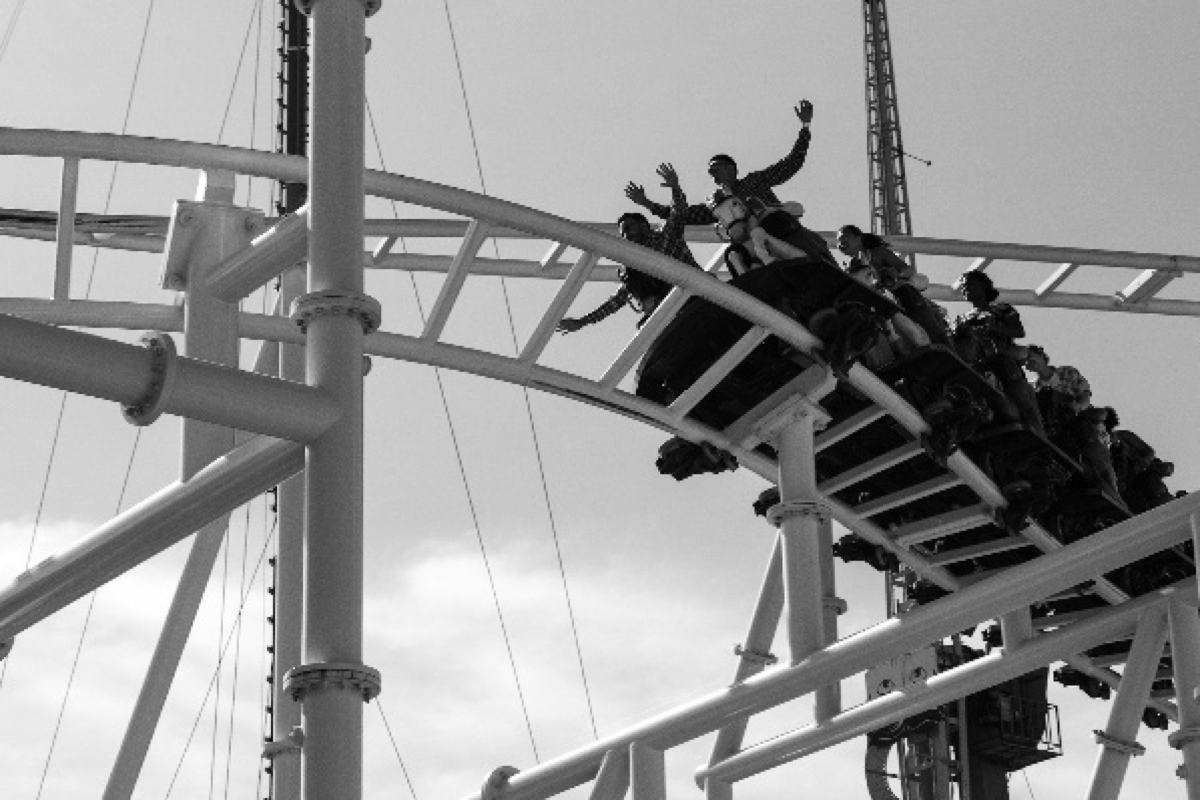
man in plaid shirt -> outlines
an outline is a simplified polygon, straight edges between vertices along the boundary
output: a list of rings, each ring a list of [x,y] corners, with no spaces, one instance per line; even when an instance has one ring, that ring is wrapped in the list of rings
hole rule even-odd
[[[683,219],[688,207],[674,167],[668,163],[662,163],[657,170],[665,186],[671,189],[672,205],[665,224],[658,230],[653,229],[644,215],[636,212],[627,212],[618,219],[618,229],[622,238],[676,259],[696,268],[700,268],[683,237],[685,224]],[[633,268],[621,267],[618,272],[622,287],[600,306],[580,318],[564,317],[557,327],[558,332],[569,333],[607,318],[627,305],[641,314],[638,328],[645,322],[672,287],[669,283]]]
[[[733,158],[725,154],[714,155],[709,161],[708,172],[718,187],[747,201],[758,200],[770,208],[783,204],[772,189],[793,178],[804,164],[811,139],[810,125],[813,114],[813,105],[807,100],[803,100],[794,110],[803,125],[791,150],[784,158],[772,165],[739,178],[737,165]],[[626,188],[626,196],[635,203],[642,206],[656,216],[666,219],[671,215],[671,207],[649,200],[642,186],[630,181]],[[708,224],[716,221],[710,209],[703,203],[687,207],[682,224]]]

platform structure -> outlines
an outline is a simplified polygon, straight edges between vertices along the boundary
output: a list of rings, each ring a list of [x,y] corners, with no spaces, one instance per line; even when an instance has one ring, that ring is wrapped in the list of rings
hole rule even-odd
[[[0,233],[57,242],[52,296],[0,299],[0,376],[115,401],[133,425],[155,424],[163,412],[185,418],[180,478],[0,591],[0,642],[11,638],[158,552],[191,536],[194,546],[105,796],[129,797],[215,554],[227,514],[270,487],[281,486],[277,739],[269,744],[278,798],[361,797],[361,707],[379,691],[380,675],[362,660],[361,470],[363,356],[397,359],[470,373],[574,399],[728,452],[781,491],[770,516],[780,529],[732,685],[523,772],[497,768],[478,795],[481,800],[541,798],[590,783],[593,798],[664,797],[664,752],[681,743],[715,732],[713,755],[695,774],[707,798],[728,798],[740,780],[1061,660],[1119,690],[1104,734],[1090,797],[1115,797],[1146,704],[1176,721],[1190,797],[1200,797],[1200,712],[1194,695],[1200,667],[1200,617],[1194,576],[1134,598],[1104,577],[1108,572],[1200,537],[1200,496],[1185,497],[1066,546],[1035,524],[1004,532],[994,522],[1006,499],[980,466],[959,450],[941,462],[929,459],[921,440],[930,428],[916,408],[860,363],[838,375],[821,362],[820,341],[794,319],[720,281],[718,257],[701,272],[615,237],[608,226],[583,224],[479,194],[392,174],[362,170],[361,131],[345,121],[361,117],[361,61],[344,42],[362,42],[360,2],[314,4],[315,64],[330,64],[314,76],[312,159],[201,144],[59,131],[0,129],[0,157],[56,160],[61,166],[61,204],[54,212],[4,214]],[[1200,303],[1155,297],[1168,282],[1200,270],[1200,258],[896,237],[897,251],[963,259],[964,268],[982,269],[998,259],[1045,263],[1051,273],[1039,286],[1003,296],[1015,304],[1183,315],[1200,313]],[[540,363],[557,325],[588,281],[614,280],[617,263],[645,271],[678,287],[615,359],[583,374]],[[867,631],[840,638],[828,547],[833,519],[948,594]],[[655,338],[689,297],[700,297],[748,321],[743,339],[668,406],[650,402],[629,391],[630,377]],[[556,290],[516,355],[448,343],[442,337],[467,281],[482,274],[551,282]],[[118,162],[184,170],[199,177],[196,198],[176,201],[169,215],[81,217],[74,212],[83,163]],[[935,675],[908,675],[905,689],[844,709],[834,687],[840,681],[999,615],[1009,633],[1005,649]],[[95,302],[70,297],[74,244],[162,253],[162,287],[181,293],[182,304]],[[726,428],[698,422],[690,412],[756,348],[771,336],[811,364],[794,379]],[[370,269],[405,269],[444,273],[440,293],[418,333],[389,332],[386,311],[363,290]],[[235,179],[247,175],[310,186],[310,203],[294,215],[278,220],[233,204]],[[755,747],[742,747],[747,718],[806,694],[815,697],[815,724]],[[1109,267],[1142,269],[1141,277],[1114,296],[1074,293],[1063,287],[1072,273]],[[1029,608],[1084,586],[1105,603],[1058,619],[1034,619]],[[417,205],[451,218],[393,221],[364,219],[364,196]],[[480,251],[493,238],[542,243],[539,260],[488,259]],[[837,470],[817,469],[818,458],[859,439],[887,447]],[[879,519],[947,491],[956,499],[945,509],[886,528]],[[239,312],[238,300],[280,278],[278,314]],[[993,574],[954,569],[969,560],[1016,550],[1030,557]],[[1122,674],[1081,654],[1113,641],[1132,641]],[[858,501],[851,490],[901,466],[917,478]],[[1176,697],[1151,696],[1150,687],[1169,640]],[[66,328],[147,330],[140,346]],[[262,342],[255,365],[237,363],[243,340]],[[779,627],[787,653],[776,665],[766,658]],[[963,548],[927,546],[984,530]],[[826,402],[839,394],[857,399],[853,408]],[[930,298],[951,299],[950,287],[933,286]],[[323,63],[320,47],[340,48]]]

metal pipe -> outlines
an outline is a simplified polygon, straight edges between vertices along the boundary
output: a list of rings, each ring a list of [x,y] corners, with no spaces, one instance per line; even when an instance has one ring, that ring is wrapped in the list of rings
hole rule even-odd
[[[124,800],[132,795],[224,538],[228,520],[228,513],[208,522],[194,537],[188,555],[104,793],[105,800]],[[185,349],[190,357],[236,368],[239,354],[236,306],[218,300],[205,291],[205,277],[211,267],[245,239],[244,212],[219,200],[194,206],[198,230],[190,248],[186,266]],[[187,418],[182,420],[181,479],[186,480],[235,446],[233,429]]]
[[[11,637],[181,540],[211,520],[235,508],[304,467],[302,446],[291,442],[259,437],[213,462],[190,479],[172,484],[104,524],[88,537],[59,555],[50,557],[17,578],[13,585],[0,593],[0,640]]]
[[[512,777],[505,800],[528,800],[551,796],[592,778],[605,751],[639,740],[667,749],[720,727],[741,716],[762,711],[873,666],[889,654],[908,651],[1037,600],[1126,563],[1162,550],[1188,536],[1188,517],[1200,507],[1200,495],[1189,495],[1019,566],[965,588],[956,593],[833,643],[796,666],[773,669],[751,678],[738,686],[722,689]]]
[[[1171,746],[1181,751],[1184,762],[1184,775],[1188,800],[1200,800],[1200,700],[1197,696],[1197,690],[1200,686],[1200,619],[1193,604],[1196,598],[1172,596],[1168,605],[1168,618],[1171,646],[1171,656],[1176,696],[1179,712],[1179,729],[1167,738]]]
[[[829,512],[819,501],[817,494],[815,455],[813,442],[814,418],[811,412],[801,408],[778,432],[776,443],[778,455],[780,503],[776,517],[782,541],[784,603],[790,662],[795,665],[825,645],[820,534],[821,518]],[[813,715],[819,720],[827,709],[819,700]]]
[[[79,162],[78,158],[65,158],[63,164],[59,209],[56,230],[56,265],[52,297],[56,300],[67,300],[69,296],[72,260],[75,234],[75,214],[78,192]]]
[[[1139,622],[1118,690],[1110,708],[1108,721],[1105,730],[1095,732],[1099,749],[1087,800],[1117,800],[1131,755],[1141,755],[1144,749],[1135,741],[1151,687],[1155,678],[1167,636],[1166,609],[1159,607],[1147,611]]]
[[[329,393],[340,411],[338,421],[307,446],[305,529],[305,663],[288,674],[289,690],[301,700],[305,741],[302,753],[302,781],[304,798],[358,800],[362,795],[362,705],[379,686],[370,687],[362,661],[363,594],[362,395],[363,326],[358,318],[344,314],[317,313],[307,327],[307,383]],[[308,291],[350,297],[362,294],[363,170],[366,0],[314,0],[309,9],[312,47],[309,272]],[[354,675],[349,681],[332,675]]]
[[[666,800],[665,784],[665,753],[661,750],[635,741],[629,745],[630,765],[630,792],[631,800]]]
[[[304,480],[302,476],[292,476],[278,486],[277,504],[278,542],[275,574],[274,651],[273,655],[272,702],[273,740],[281,743],[302,723],[300,706],[285,689],[285,674],[302,663],[304,580]],[[298,800],[301,796],[301,760],[299,747],[290,746],[277,749],[272,759],[271,777],[274,800]],[[279,347],[279,378],[302,381],[305,373],[304,346],[284,342]],[[285,311],[304,292],[306,277],[303,269],[294,265],[283,272],[280,290],[280,309]]]
[[[248,295],[292,265],[305,258],[307,253],[309,214],[308,206],[303,206],[293,214],[281,219],[272,227],[254,239],[249,246],[232,254],[214,268],[207,280],[207,289],[214,296],[227,302],[233,302]]]
[[[162,389],[161,371],[174,369],[174,389],[168,387],[162,397],[161,411],[282,438],[309,440],[330,426],[339,411],[325,393],[309,387],[189,358],[168,357],[170,364],[159,364],[153,350],[0,314],[0,336],[6,344],[0,352],[0,375],[114,401],[133,408],[156,398]]]
[[[910,686],[902,692],[893,692],[842,713],[830,720],[777,738],[731,757],[721,764],[697,770],[697,780],[715,779],[731,782],[740,781],[769,769],[862,735],[868,732],[1024,674],[1034,669],[1127,632],[1133,628],[1138,617],[1154,609],[1161,611],[1164,598],[1156,594],[1142,597],[1123,606],[1099,612],[1094,618],[1075,626],[1043,635],[1012,652],[997,650],[988,655],[934,676],[923,686]]]
[[[742,647],[733,681],[735,685],[762,671],[774,659],[769,653],[783,609],[782,537],[777,535],[770,559],[762,580],[751,621]],[[748,723],[748,717],[740,717],[718,731],[711,750],[710,764],[722,760],[740,749]]]

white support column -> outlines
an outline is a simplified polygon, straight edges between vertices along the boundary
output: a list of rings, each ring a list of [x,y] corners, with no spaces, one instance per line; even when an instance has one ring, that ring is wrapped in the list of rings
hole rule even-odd
[[[777,660],[770,652],[783,608],[782,536],[778,535],[762,582],[752,618],[743,645],[734,652],[740,657],[733,681],[735,685],[760,672],[769,664],[773,664]],[[712,748],[709,763],[714,764],[720,762],[740,749],[748,722],[748,717],[743,716],[722,727],[718,732]]]
[[[632,800],[665,800],[665,755],[662,750],[634,741],[629,747],[630,782],[632,790],[631,794]]]
[[[588,800],[622,800],[628,791],[630,783],[630,761],[628,749],[615,749],[607,752],[603,759]]]
[[[1200,705],[1196,693],[1200,685],[1200,617],[1196,608],[1177,597],[1173,597],[1168,604],[1168,614],[1173,672],[1179,716],[1179,729],[1167,737],[1171,746],[1181,751],[1184,762],[1183,768],[1188,800],[1200,800]]]
[[[709,778],[703,782],[703,787],[705,794],[705,800],[732,800],[733,796],[731,784],[714,778]]]
[[[1140,620],[1118,690],[1110,711],[1109,719],[1104,731],[1095,731],[1096,740],[1100,747],[1087,800],[1117,800],[1130,757],[1144,753],[1144,748],[1136,742],[1137,733],[1166,640],[1166,614],[1159,608],[1146,613]]]
[[[845,601],[836,595],[835,569],[833,552],[832,521],[828,517],[821,519],[818,536],[821,572],[823,624],[824,641],[826,645],[838,641],[838,617],[848,609]],[[816,719],[827,719],[837,715],[841,710],[840,682],[829,685],[816,693]]]
[[[225,514],[208,523],[196,534],[166,618],[104,795],[105,800],[124,800],[131,796],[210,578],[225,535],[229,514]],[[187,261],[184,322],[185,353],[191,358],[236,368],[239,346],[237,306],[215,299],[206,288],[208,271],[233,251],[247,245],[244,211],[228,203],[208,200],[186,204],[193,230]],[[193,419],[182,420],[181,480],[186,481],[234,447],[234,429]]]
[[[63,162],[62,178],[59,208],[56,230],[56,265],[53,292],[52,296],[56,300],[69,300],[69,294],[75,231],[75,220],[80,162],[78,158],[66,158]]]
[[[1020,646],[1024,642],[1032,638],[1034,634],[1031,612],[1028,606],[1001,616],[1000,621],[1003,646],[1007,649],[1013,649]]]
[[[813,435],[817,425],[825,425],[829,419],[816,404],[802,396],[763,425],[774,429],[779,468],[780,503],[768,511],[768,518],[779,526],[781,535],[785,618],[790,662],[793,666],[825,646],[824,600],[822,554],[820,539],[822,522],[829,519],[829,510],[817,493]],[[830,701],[828,687],[819,690],[815,708],[815,717],[819,722],[837,702]]]
[[[275,574],[274,653],[272,713],[274,746],[269,748],[272,753],[272,799],[277,800],[299,800],[301,793],[301,768],[300,747],[292,732],[301,727],[301,709],[284,688],[286,673],[302,663],[303,597],[304,478],[295,475],[277,486],[277,556]],[[303,346],[283,343],[279,351],[279,378],[302,382],[305,374],[305,354]],[[285,310],[304,293],[306,276],[301,266],[292,266],[281,275],[280,308]]]
[[[302,703],[303,732],[302,771],[303,796],[312,800],[359,800],[362,795],[362,704],[380,692],[379,673],[362,663],[363,611],[363,504],[362,473],[363,337],[379,323],[379,304],[363,293],[365,17],[379,5],[369,0],[311,0],[303,4],[310,14],[312,48],[309,271],[308,294],[297,303],[294,316],[306,333],[308,384],[326,390],[342,411],[339,420],[307,448],[305,527],[305,663],[289,671],[285,684],[292,697]]]

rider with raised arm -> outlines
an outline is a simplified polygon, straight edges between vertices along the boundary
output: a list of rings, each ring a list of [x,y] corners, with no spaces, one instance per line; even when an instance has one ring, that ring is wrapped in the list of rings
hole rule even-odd
[[[739,177],[737,164],[731,156],[723,153],[712,156],[709,161],[708,172],[717,187],[748,202],[759,201],[765,206],[776,207],[783,205],[773,189],[794,177],[804,164],[811,139],[810,124],[813,117],[813,105],[807,100],[803,100],[793,109],[802,125],[794,145],[788,154],[774,164]],[[667,220],[671,215],[674,208],[648,199],[643,186],[630,181],[626,188],[626,196],[635,203],[645,208],[654,215]],[[683,224],[708,224],[716,221],[707,203],[689,205],[684,216]]]
[[[623,213],[618,220],[618,229],[622,238],[651,249],[695,267],[699,266],[684,239],[684,226],[683,217],[687,209],[686,197],[681,188],[676,171],[670,163],[662,163],[657,169],[663,185],[672,191],[672,212],[663,226],[656,231],[643,214],[632,212]],[[578,318],[564,317],[557,326],[558,332],[569,333],[607,318],[627,305],[642,315],[636,324],[641,327],[673,286],[669,283],[630,267],[621,266],[618,273],[621,286],[609,299],[596,309]]]

